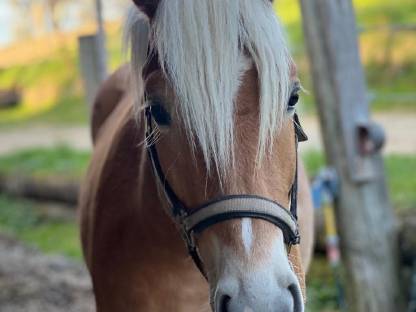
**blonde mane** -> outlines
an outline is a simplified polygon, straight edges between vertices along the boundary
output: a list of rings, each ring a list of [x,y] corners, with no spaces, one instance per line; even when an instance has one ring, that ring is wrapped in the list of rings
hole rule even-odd
[[[267,153],[272,151],[272,143],[281,125],[290,91],[290,69],[291,59],[282,29],[275,15],[270,0],[161,0],[155,16],[150,27],[151,48],[157,51],[162,69],[175,90],[178,99],[177,110],[193,147],[198,146],[203,154],[208,169],[213,166],[223,176],[233,163],[235,97],[239,87],[245,55],[250,57],[258,72],[260,96],[260,123],[258,147],[258,162]],[[131,45],[132,64],[137,79],[141,78],[141,70],[146,61],[149,35],[137,9],[133,7],[127,20],[127,38]]]

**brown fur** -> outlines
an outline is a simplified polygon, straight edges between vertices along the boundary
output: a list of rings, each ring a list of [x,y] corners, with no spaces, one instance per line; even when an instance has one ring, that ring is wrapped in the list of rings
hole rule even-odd
[[[125,73],[128,67],[129,66],[125,65],[108,78],[101,86],[93,105],[91,115],[91,132],[93,143],[95,143],[99,134],[100,129],[115,108],[121,101],[123,96],[126,95],[126,85],[128,85],[127,77]]]

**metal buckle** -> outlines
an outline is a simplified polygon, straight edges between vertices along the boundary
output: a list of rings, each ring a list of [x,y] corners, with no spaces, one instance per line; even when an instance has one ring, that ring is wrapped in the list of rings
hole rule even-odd
[[[295,130],[297,137],[298,142],[304,142],[308,140],[308,136],[307,135],[304,131],[300,123],[299,117],[297,113],[295,113],[294,116],[294,122]]]

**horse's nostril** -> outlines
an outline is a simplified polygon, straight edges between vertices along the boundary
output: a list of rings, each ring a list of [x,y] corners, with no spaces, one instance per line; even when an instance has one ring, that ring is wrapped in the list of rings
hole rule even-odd
[[[231,299],[231,297],[227,295],[223,295],[220,299],[219,301],[219,305],[218,312],[228,312],[228,306]]]
[[[288,288],[288,289],[292,296],[294,305],[293,306],[293,312],[303,312],[303,302],[301,290],[297,284],[291,284]]]

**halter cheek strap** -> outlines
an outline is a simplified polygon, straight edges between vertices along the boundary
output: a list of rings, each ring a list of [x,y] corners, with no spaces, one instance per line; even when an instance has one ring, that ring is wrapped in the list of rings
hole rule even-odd
[[[297,220],[297,191],[298,177],[297,148],[298,142],[307,140],[307,137],[300,126],[298,116],[294,115],[295,134],[296,146],[296,169],[294,182],[291,188],[290,199],[290,209],[287,209],[275,201],[262,197],[254,195],[234,195],[222,197],[204,204],[191,211],[178,197],[169,183],[163,171],[155,144],[153,126],[151,106],[145,107],[146,127],[146,135],[147,149],[156,179],[158,180],[171,207],[170,212],[171,216],[178,225],[189,252],[196,265],[204,276],[207,277],[195,242],[195,235],[214,225],[231,219],[252,218],[261,219],[269,222],[275,225],[282,230],[285,243],[289,246],[299,244],[300,238]]]

